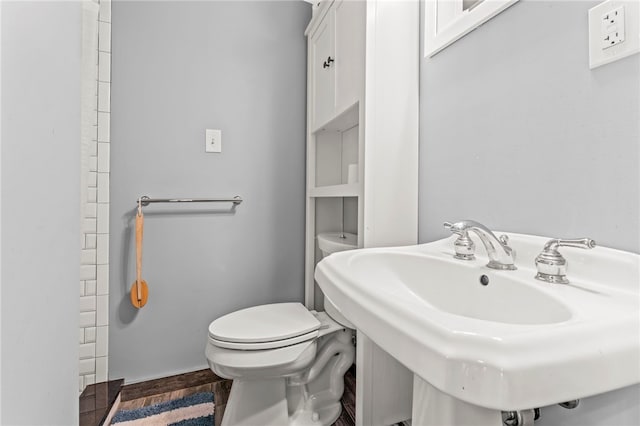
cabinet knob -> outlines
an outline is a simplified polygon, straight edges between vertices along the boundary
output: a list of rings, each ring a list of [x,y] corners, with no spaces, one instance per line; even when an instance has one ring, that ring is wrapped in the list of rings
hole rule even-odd
[[[329,56],[325,62],[324,60],[323,67],[324,68],[328,68],[333,61],[334,63],[334,59]]]

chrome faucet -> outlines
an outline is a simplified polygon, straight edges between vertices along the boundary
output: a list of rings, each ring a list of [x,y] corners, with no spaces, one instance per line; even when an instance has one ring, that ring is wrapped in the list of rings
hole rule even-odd
[[[475,259],[474,252],[475,249],[473,241],[468,237],[468,232],[472,231],[477,234],[484,245],[488,256],[490,260],[486,266],[493,269],[506,270],[513,270],[517,269],[514,263],[515,257],[515,253],[513,249],[508,246],[508,238],[505,234],[499,238],[490,230],[485,226],[473,220],[465,220],[453,224],[445,222],[443,227],[460,236],[454,243],[454,248],[456,253],[453,257],[463,260],[471,260]]]

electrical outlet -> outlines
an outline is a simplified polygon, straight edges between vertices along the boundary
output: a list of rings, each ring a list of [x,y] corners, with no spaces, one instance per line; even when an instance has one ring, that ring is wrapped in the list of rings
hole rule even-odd
[[[613,62],[631,55],[640,52],[640,0],[607,0],[590,9],[588,13],[589,31],[589,65],[591,69]]]
[[[221,153],[221,130],[217,129],[206,129],[205,152],[216,153]]]
[[[602,49],[606,49],[623,42],[625,40],[624,15],[624,6],[621,6],[613,10],[602,15],[601,20],[601,37]]]

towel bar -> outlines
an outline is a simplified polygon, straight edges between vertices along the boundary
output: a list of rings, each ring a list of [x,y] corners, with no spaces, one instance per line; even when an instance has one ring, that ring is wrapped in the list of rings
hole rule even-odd
[[[243,199],[239,196],[223,198],[156,198],[151,198],[147,196],[143,196],[136,200],[136,204],[140,204],[142,206],[147,206],[151,203],[172,203],[211,202],[230,202],[236,205],[242,203]]]

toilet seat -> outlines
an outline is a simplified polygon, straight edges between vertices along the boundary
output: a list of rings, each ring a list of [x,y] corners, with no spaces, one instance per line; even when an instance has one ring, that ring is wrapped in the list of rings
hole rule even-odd
[[[318,336],[321,323],[309,310],[299,303],[277,303],[273,304],[256,306],[236,311],[219,318],[211,323],[209,327],[209,339],[212,344],[221,348],[237,350],[261,350],[281,348],[314,339]]]
[[[293,345],[318,338],[319,333],[317,330],[287,339],[253,343],[242,343],[221,341],[210,336],[209,339],[211,343],[221,348],[237,350],[246,350],[250,351],[271,349],[275,349]]]
[[[276,349],[247,351],[241,351],[217,347],[209,347],[207,355],[219,368],[218,374],[228,377],[236,378],[238,376],[244,377],[253,375],[266,376],[277,376],[297,371],[306,366],[313,360],[316,353],[317,343],[314,339],[309,341]],[[270,372],[266,375],[265,371]]]

